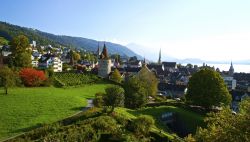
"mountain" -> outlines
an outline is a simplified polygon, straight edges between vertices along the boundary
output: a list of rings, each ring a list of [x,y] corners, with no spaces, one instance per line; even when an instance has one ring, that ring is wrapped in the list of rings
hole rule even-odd
[[[94,52],[97,51],[98,45],[101,47],[103,46],[104,42],[98,41],[96,40],[79,37],[75,37],[62,35],[56,35],[49,33],[43,32],[35,29],[17,26],[18,25],[14,25],[4,22],[0,22],[0,37],[3,37],[10,41],[12,38],[16,36],[21,34],[26,35],[29,39],[30,41],[34,40],[36,41],[38,45],[47,45],[49,44],[53,46],[64,46],[76,48]],[[122,56],[130,57],[135,56],[137,56],[137,58],[142,59],[142,57],[131,50],[125,46],[118,44],[109,42],[105,42],[106,45],[110,54],[119,54]]]
[[[159,58],[159,54],[160,48],[156,47],[155,48],[149,47],[135,43],[128,43],[130,44],[125,45],[136,53],[142,55],[148,60],[152,62],[157,62]],[[164,61],[174,61],[179,60],[166,54],[162,53],[161,56],[161,60]]]

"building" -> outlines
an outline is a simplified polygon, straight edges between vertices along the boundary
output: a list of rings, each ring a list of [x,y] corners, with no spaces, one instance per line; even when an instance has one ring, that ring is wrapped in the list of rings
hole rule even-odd
[[[43,69],[47,69],[51,67],[52,67],[54,72],[62,72],[62,67],[63,63],[60,58],[50,54],[46,54],[44,55],[39,59],[38,68]]]
[[[109,75],[111,71],[111,60],[108,56],[107,48],[106,47],[105,42],[104,44],[103,50],[102,52],[100,56],[99,55],[98,66],[98,76],[105,78],[107,78]]]
[[[231,90],[235,90],[236,86],[236,80],[231,76],[223,76],[224,81],[227,86],[228,89]]]
[[[162,62],[163,66],[164,66],[164,70],[167,71],[171,72],[175,72],[177,68],[177,63],[175,62]]]

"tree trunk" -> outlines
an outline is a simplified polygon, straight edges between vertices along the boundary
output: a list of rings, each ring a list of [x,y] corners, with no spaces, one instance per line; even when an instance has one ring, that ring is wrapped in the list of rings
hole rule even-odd
[[[8,95],[8,89],[9,88],[5,87],[5,94]]]

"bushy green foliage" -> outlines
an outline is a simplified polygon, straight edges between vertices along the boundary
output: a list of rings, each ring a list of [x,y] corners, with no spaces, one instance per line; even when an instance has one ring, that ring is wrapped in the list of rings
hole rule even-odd
[[[121,83],[122,80],[120,72],[119,72],[116,68],[112,74],[110,79],[113,81],[118,82],[116,83]]]
[[[55,73],[55,86],[60,87],[78,86],[94,83],[98,81],[99,80],[96,76],[92,75],[79,74],[75,73]]]
[[[95,94],[95,99],[94,97],[93,103],[95,107],[101,107],[105,104],[104,103],[103,97],[105,94],[101,92],[99,92]]]
[[[16,79],[18,77],[15,77],[15,73],[9,68],[6,66],[2,67],[0,67],[0,86],[4,86],[2,87],[6,90],[5,91],[6,96],[8,93],[8,89],[9,87],[13,87],[15,85]]]
[[[0,45],[8,45],[8,41],[3,37],[0,37]]]
[[[124,105],[124,89],[122,87],[118,86],[111,86],[107,88],[106,87],[105,92],[106,92],[104,96],[103,97],[104,105],[107,106],[111,106],[111,112],[113,112],[114,108],[117,107],[123,107]]]
[[[213,106],[220,106],[221,104],[228,105],[231,103],[231,96],[228,91],[223,79],[222,78],[218,72],[208,69],[203,69],[198,72],[194,74],[193,75],[190,79],[189,83],[188,84],[188,88],[186,96],[185,96],[188,103],[190,103],[194,105],[202,106],[206,108],[210,108]]]
[[[15,67],[31,67],[31,52],[29,48],[30,46],[29,41],[27,37],[23,35],[19,35],[15,37],[14,37],[12,41],[11,42],[11,48],[12,54],[11,54],[13,62]]]
[[[49,125],[45,125],[37,129],[32,130],[32,131],[13,139],[9,140],[10,141],[67,141],[71,142],[80,141],[88,142],[105,141],[132,141],[130,140],[144,142],[152,140],[151,136],[153,136],[148,132],[154,127],[154,123],[152,119],[148,116],[141,116],[136,119],[131,120],[126,117],[122,116],[118,116],[115,112],[110,115],[104,114],[100,116],[96,116],[92,115],[92,116],[83,120],[73,122],[72,124],[65,124],[67,125],[57,123]],[[136,130],[137,134],[135,134],[134,130],[129,130],[128,127],[129,123],[121,123],[121,117],[122,117],[123,121],[134,123],[136,124]],[[83,114],[80,118],[86,116]]]
[[[193,137],[199,142],[225,142],[223,141],[230,142],[246,142],[250,141],[250,98],[248,98],[241,103],[240,108],[240,112],[234,115],[230,109],[231,108],[225,108],[221,111],[216,113],[217,112],[211,112],[205,120],[208,123],[207,128],[199,128],[195,136]]]
[[[154,124],[155,122],[153,118],[151,116],[147,115],[141,115],[139,116],[135,119],[133,120],[131,125],[132,129],[138,137],[145,135],[149,133],[150,129]]]
[[[138,75],[138,78],[142,83],[143,86],[147,92],[148,95],[151,96],[156,96],[157,90],[158,90],[157,85],[158,85],[158,81],[154,73],[149,70],[146,66],[143,66],[141,70],[139,71],[137,77]]]
[[[145,89],[143,85],[145,85],[136,77],[132,77],[127,80],[124,85],[125,95],[125,106],[129,108],[138,108],[143,106],[147,103],[148,99],[148,93],[146,89]]]

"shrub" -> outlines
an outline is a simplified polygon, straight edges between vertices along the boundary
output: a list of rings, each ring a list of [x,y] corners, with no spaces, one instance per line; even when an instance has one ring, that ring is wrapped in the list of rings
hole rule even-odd
[[[23,68],[19,73],[19,75],[22,81],[25,86],[33,87],[36,86],[40,86],[46,79],[45,75],[43,71],[39,71],[31,68]]]

